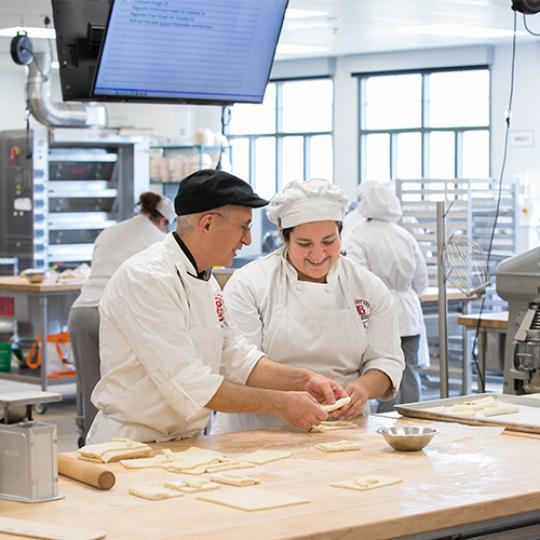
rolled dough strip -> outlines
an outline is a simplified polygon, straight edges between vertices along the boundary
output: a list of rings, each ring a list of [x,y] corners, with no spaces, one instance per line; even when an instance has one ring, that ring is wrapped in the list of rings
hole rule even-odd
[[[215,473],[217,474],[210,475],[210,479],[215,482],[223,484],[228,485],[239,487],[244,487],[249,486],[256,485],[260,483],[259,479],[243,475],[232,473]]]
[[[318,426],[314,426],[309,430],[312,432],[324,432],[337,430],[354,429],[358,427],[357,425],[352,422],[346,421],[322,421]]]
[[[361,450],[361,444],[355,441],[344,440],[339,441],[326,443],[321,443],[314,446],[317,449],[326,452],[337,452],[357,450]]]
[[[500,405],[493,407],[488,407],[484,408],[482,412],[485,417],[489,417],[503,415],[518,413],[519,411],[519,407],[512,405]]]
[[[350,403],[352,397],[348,396],[337,400],[334,404],[320,404],[320,406],[324,411],[328,413],[338,409]]]
[[[455,409],[451,407],[450,407],[446,410],[446,414],[454,416],[468,417],[472,417],[476,416],[476,410],[469,408],[461,408]]]

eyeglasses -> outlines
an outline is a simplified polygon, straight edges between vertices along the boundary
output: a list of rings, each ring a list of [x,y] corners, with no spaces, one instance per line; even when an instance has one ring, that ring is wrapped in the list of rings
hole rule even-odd
[[[219,216],[222,219],[227,222],[236,227],[240,227],[242,234],[241,238],[244,239],[247,235],[251,233],[252,225],[240,225],[232,221],[219,212],[210,212],[210,214]]]

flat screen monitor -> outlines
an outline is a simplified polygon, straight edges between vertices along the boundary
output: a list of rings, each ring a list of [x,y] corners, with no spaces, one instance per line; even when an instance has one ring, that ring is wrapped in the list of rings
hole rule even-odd
[[[93,94],[96,99],[123,101],[197,103],[208,104],[229,104],[238,102],[257,103],[262,102],[282,25],[288,0],[113,0],[94,83]]]
[[[112,0],[52,0],[53,17],[56,34],[56,39],[62,95],[64,101],[84,101],[93,99],[92,90],[100,47],[109,15]]]

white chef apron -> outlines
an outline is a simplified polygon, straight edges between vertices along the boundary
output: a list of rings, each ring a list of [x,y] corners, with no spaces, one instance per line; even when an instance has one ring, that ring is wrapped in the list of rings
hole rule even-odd
[[[187,423],[171,408],[166,421],[168,433],[136,422],[141,412],[147,419],[151,415],[150,411],[141,411],[141,406],[144,406],[144,398],[139,395],[135,387],[130,397],[133,402],[131,408],[124,403],[122,407],[122,416],[127,421],[119,421],[113,418],[114,411],[110,415],[100,410],[96,416],[87,436],[86,444],[91,444],[107,442],[113,437],[123,437],[142,442],[165,441],[189,437],[203,430],[209,422],[211,417],[211,410],[204,407],[198,415]],[[208,282],[184,275],[180,279],[189,281],[189,287],[185,287],[189,306],[197,305],[197,310],[192,311],[190,334],[198,357],[204,360],[211,369],[211,373],[219,373],[222,355],[224,336],[220,325],[226,323],[217,321],[216,315],[215,294],[213,299],[209,299]],[[178,424],[182,426],[180,431],[170,429],[175,418],[178,418]],[[159,427],[165,429],[165,424]]]
[[[362,357],[367,345],[366,329],[363,324],[352,299],[345,291],[350,291],[343,272],[339,272],[335,283],[316,283],[297,281],[282,264],[283,277],[276,282],[279,289],[276,308],[262,335],[262,349],[270,359],[285,364],[307,368],[334,380],[343,386],[359,377],[362,364]],[[286,425],[279,416],[260,414],[229,414],[219,413],[214,432],[224,432],[260,429]],[[302,294],[313,307],[308,309],[288,307],[287,297],[294,288]],[[335,305],[345,305],[345,309],[337,309]],[[370,411],[366,405],[364,413]]]

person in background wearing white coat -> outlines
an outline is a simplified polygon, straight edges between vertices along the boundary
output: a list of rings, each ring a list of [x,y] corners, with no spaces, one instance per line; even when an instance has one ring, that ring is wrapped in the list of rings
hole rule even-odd
[[[182,179],[175,201],[177,220],[176,231],[124,263],[110,280],[100,304],[100,351],[102,378],[93,392],[92,400],[99,410],[87,438],[89,443],[105,442],[114,437],[125,437],[143,442],[172,440],[197,434],[208,424],[212,410],[231,412],[261,412],[278,415],[294,428],[307,429],[328,418],[319,403],[333,403],[347,394],[337,383],[308,370],[286,366],[273,362],[247,340],[231,324],[220,288],[211,271],[213,266],[230,266],[237,251],[251,242],[250,229],[253,210],[269,203],[257,196],[246,182],[224,171],[202,170]]]
[[[340,255],[340,228],[347,202],[342,190],[324,179],[312,179],[304,182],[293,181],[272,199],[267,212],[269,219],[279,227],[285,243],[280,249],[235,271],[224,288],[225,299],[233,321],[251,343],[282,364],[308,368],[339,382],[352,399],[340,417],[350,419],[366,411],[369,398],[391,399],[398,390],[404,366],[396,319],[392,305],[392,296],[379,278]],[[265,415],[218,415],[216,431],[239,431],[279,425],[279,420]]]
[[[137,215],[110,227],[101,232],[96,238],[93,251],[90,277],[82,288],[81,293],[72,306],[68,320],[68,327],[71,340],[77,375],[78,394],[82,412],[79,445],[83,445],[87,433],[97,412],[91,401],[91,394],[100,377],[99,350],[99,320],[98,305],[106,285],[113,274],[125,260],[165,237],[169,224],[176,219],[173,202],[169,199],[153,192],[144,192],[140,196],[137,206],[141,208]]]
[[[406,364],[400,391],[395,400],[379,403],[378,412],[391,411],[395,403],[405,403],[421,401],[421,386],[418,370],[418,352],[421,334],[424,330],[423,315],[419,297],[428,285],[427,269],[420,247],[410,232],[396,223],[403,216],[400,202],[389,183],[367,182],[361,191],[362,197],[357,211],[367,220],[357,225],[353,231],[348,245],[347,256],[350,260],[363,266],[381,278],[392,292],[399,325],[399,333]]]

